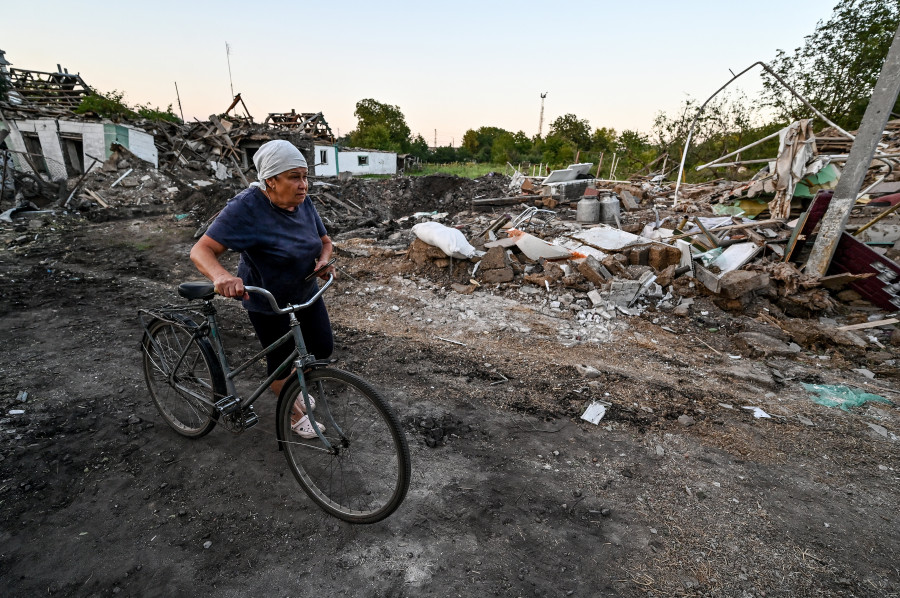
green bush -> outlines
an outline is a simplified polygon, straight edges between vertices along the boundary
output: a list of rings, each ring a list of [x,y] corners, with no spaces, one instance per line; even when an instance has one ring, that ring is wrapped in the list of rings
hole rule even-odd
[[[124,101],[124,92],[115,91],[104,93],[95,91],[91,94],[85,97],[74,111],[77,114],[93,113],[103,118],[107,118],[114,121],[128,120],[142,118],[153,120],[162,120],[179,123],[182,121],[173,113],[171,103],[164,112],[158,108],[154,108],[149,105],[138,105],[133,108],[129,107]]]

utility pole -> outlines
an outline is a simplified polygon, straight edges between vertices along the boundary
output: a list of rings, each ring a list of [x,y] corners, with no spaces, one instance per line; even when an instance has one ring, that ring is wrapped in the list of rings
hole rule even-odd
[[[435,128],[434,133],[434,147],[437,148],[437,131]]]
[[[548,92],[543,92],[545,93],[540,94],[541,100],[541,108],[540,113],[539,126],[538,137],[542,137],[542,130],[544,115],[544,100],[546,97]]]
[[[183,123],[184,121],[184,116],[181,102],[180,98],[180,94],[178,90],[177,83],[178,82],[175,82],[176,94],[182,121]]]
[[[806,273],[815,276],[825,276],[866,174],[882,136],[893,106],[900,92],[900,28],[898,28],[885,60],[851,149],[841,177],[837,185],[827,211],[820,225],[820,230],[806,265]]]
[[[226,56],[228,64],[229,78],[231,93],[232,98],[234,97],[233,84],[230,63],[230,46],[226,40],[225,47],[226,45]]]

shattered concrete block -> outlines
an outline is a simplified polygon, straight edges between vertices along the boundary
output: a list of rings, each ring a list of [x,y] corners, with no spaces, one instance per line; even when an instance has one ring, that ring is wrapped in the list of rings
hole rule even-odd
[[[636,198],[627,190],[623,189],[618,195],[619,195],[622,207],[627,211],[634,211],[639,209],[639,204]]]
[[[596,290],[591,290],[587,295],[593,306],[597,306],[606,303],[601,293]]]
[[[601,273],[602,264],[597,259],[592,256],[589,256],[578,264],[578,271],[589,281],[599,286],[606,280]]]
[[[473,284],[466,285],[458,283],[452,283],[451,286],[452,290],[460,294],[468,295],[473,293],[477,287]]]
[[[493,247],[487,251],[479,263],[479,270],[489,270],[506,268],[510,266],[510,262],[505,248],[501,247]]]
[[[576,371],[581,375],[586,378],[599,378],[602,374],[599,370],[589,365],[576,364],[575,367]]]
[[[719,292],[728,298],[735,299],[753,291],[768,287],[769,283],[769,277],[767,273],[744,270],[736,270],[724,273],[721,277],[719,283]]]
[[[673,310],[673,314],[679,316],[688,316],[690,312],[690,303],[685,303],[683,302],[675,307]]]
[[[658,274],[656,282],[662,287],[666,287],[672,284],[675,276],[676,266],[677,265],[673,264],[668,266]]]
[[[642,247],[640,248],[635,248],[631,249],[627,256],[629,265],[649,265],[650,247]]]
[[[652,244],[649,249],[648,264],[656,270],[661,271],[671,265],[678,265],[681,260],[681,250],[675,247],[661,244]]]
[[[627,280],[615,280],[611,283],[608,301],[618,306],[627,307],[642,285],[639,281]]]
[[[726,367],[721,371],[725,376],[750,383],[757,386],[762,386],[774,389],[778,387],[777,383],[765,365],[761,363],[748,360],[741,360]]]
[[[620,254],[615,254],[607,256],[600,263],[615,277],[618,277],[626,275],[626,266],[628,262],[627,258]]]
[[[507,266],[506,268],[492,269],[483,271],[479,270],[480,279],[487,283],[494,283],[509,282],[513,280],[514,276],[514,272],[512,267]]]
[[[743,332],[734,336],[733,339],[737,347],[753,356],[791,355],[801,351],[800,347],[795,344],[789,344],[780,340],[764,334],[756,332]]]

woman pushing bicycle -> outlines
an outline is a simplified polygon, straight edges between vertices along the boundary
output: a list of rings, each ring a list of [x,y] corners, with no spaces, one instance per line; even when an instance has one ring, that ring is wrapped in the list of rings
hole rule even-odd
[[[308,165],[301,152],[286,140],[275,140],[263,144],[253,157],[259,180],[230,200],[190,252],[191,259],[200,272],[214,283],[216,292],[224,296],[241,299],[263,348],[268,347],[290,330],[287,314],[275,314],[263,296],[247,294],[244,286],[258,286],[269,290],[281,305],[303,303],[316,293],[318,286],[311,274],[315,271],[321,279],[326,277],[335,270],[329,263],[334,247],[313,204],[308,199]],[[333,334],[324,301],[320,298],[315,304],[297,314],[309,352],[319,359],[327,359],[333,351]],[[301,397],[295,404],[291,429],[305,439],[316,435],[306,414]],[[267,355],[268,375],[272,374],[294,349],[293,343],[285,343]],[[241,253],[236,277],[223,267],[218,258],[228,249]],[[290,372],[285,372],[269,386],[278,397]]]

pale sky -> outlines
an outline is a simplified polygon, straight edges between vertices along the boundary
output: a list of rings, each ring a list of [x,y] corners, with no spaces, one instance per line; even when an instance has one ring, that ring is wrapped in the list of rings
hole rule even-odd
[[[543,132],[556,117],[572,112],[593,126],[649,132],[658,111],[675,112],[688,95],[703,101],[735,73],[759,60],[770,61],[778,49],[793,50],[815,29],[816,21],[828,19],[837,0],[757,0],[751,3],[703,0],[574,1],[559,3],[529,1],[377,2],[190,1],[123,2],[115,1],[52,2],[33,0],[3,7],[1,47],[14,68],[55,72],[57,63],[81,75],[89,85],[100,91],[124,90],[127,102],[173,107],[177,115],[176,81],[185,117],[189,120],[223,112],[231,102],[226,42],[230,45],[232,83],[259,122],[270,112],[322,112],[335,133],[345,134],[356,126],[355,103],[365,97],[400,107],[412,131],[432,143],[458,145],[466,129],[491,125],[533,136],[538,130],[542,92],[546,92]],[[744,90],[751,94],[760,88],[759,68],[742,77]]]

